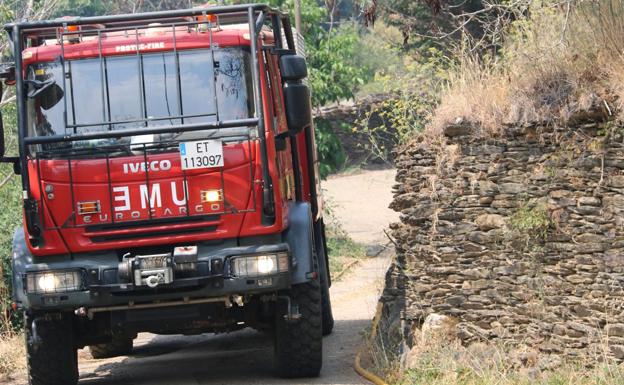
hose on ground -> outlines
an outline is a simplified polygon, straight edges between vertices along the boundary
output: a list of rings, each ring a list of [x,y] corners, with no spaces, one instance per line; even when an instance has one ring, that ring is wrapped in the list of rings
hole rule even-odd
[[[373,373],[367,370],[361,366],[361,348],[356,355],[354,364],[354,368],[357,373],[362,377],[367,380],[376,385],[388,385],[385,381]],[[381,313],[383,306],[382,302],[378,302],[376,312],[372,324],[372,329],[370,338],[372,342],[376,338],[378,327],[379,322],[381,317]]]

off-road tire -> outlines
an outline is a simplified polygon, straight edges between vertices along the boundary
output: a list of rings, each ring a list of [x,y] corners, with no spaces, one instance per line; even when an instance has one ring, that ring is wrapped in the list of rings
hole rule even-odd
[[[331,301],[329,289],[330,278],[329,274],[328,257],[326,243],[324,225],[321,218],[315,225],[315,249],[317,257],[321,288],[322,310],[322,330],[323,336],[331,334],[334,326],[334,320],[331,305]]]
[[[307,283],[295,285],[291,288],[290,295],[292,306],[297,306],[302,317],[295,321],[286,321],[284,318],[286,306],[278,306],[276,313],[275,342],[275,369],[278,376],[288,378],[315,377],[319,375],[322,365],[322,325],[321,294],[319,280],[314,280]]]
[[[111,342],[101,344],[91,345],[90,344],[89,349],[91,356],[95,359],[99,359],[115,357],[130,354],[132,350],[133,346],[133,338],[128,336],[114,336]]]
[[[79,377],[78,373],[77,350],[74,344],[74,337],[71,317],[64,317],[59,320],[46,320],[39,318],[36,322],[36,334],[33,330],[31,319],[27,315],[25,331],[29,384],[34,385],[76,385]]]
[[[333,330],[334,324],[333,312],[332,311],[330,294],[327,279],[322,279],[321,286],[322,313],[322,335],[325,336],[331,334]]]

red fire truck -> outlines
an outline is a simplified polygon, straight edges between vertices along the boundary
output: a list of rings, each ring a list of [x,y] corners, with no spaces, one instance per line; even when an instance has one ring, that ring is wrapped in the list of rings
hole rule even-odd
[[[13,293],[16,306],[24,310],[30,384],[74,384],[78,381],[77,350],[88,345],[94,358],[129,354],[136,333],[185,334],[231,331],[249,326],[274,335],[276,373],[286,377],[318,376],[322,363],[322,336],[331,333],[333,322],[328,289],[330,282],[305,58],[299,55],[288,16],[265,5],[252,4],[124,15],[20,22],[6,25],[15,63],[0,74],[6,84],[15,85],[20,157],[3,157],[22,176],[24,227],[15,232],[13,247]]]

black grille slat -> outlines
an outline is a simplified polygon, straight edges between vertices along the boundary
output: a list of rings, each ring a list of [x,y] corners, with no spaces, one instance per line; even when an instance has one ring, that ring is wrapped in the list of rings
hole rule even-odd
[[[217,226],[210,226],[187,229],[187,228],[176,230],[165,230],[157,231],[126,234],[128,233],[90,237],[93,242],[106,242],[123,240],[142,239],[157,237],[190,234],[204,232],[213,232],[217,230]]]
[[[149,228],[159,226],[165,224],[185,224],[197,222],[212,222],[219,221],[222,217],[219,215],[210,215],[206,216],[176,217],[158,219],[122,222],[94,225],[85,227],[86,232],[93,232],[115,230],[124,230],[128,229],[141,228],[149,231]]]

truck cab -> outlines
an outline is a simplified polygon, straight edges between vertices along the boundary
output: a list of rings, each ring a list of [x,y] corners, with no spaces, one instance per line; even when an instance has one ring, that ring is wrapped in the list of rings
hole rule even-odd
[[[4,26],[12,42],[15,64],[1,74],[7,84],[15,84],[20,157],[0,157],[22,175],[24,226],[16,231],[13,244],[13,294],[15,305],[25,312],[30,384],[72,384],[78,381],[76,350],[88,345],[96,358],[130,353],[136,333],[185,334],[231,331],[246,327],[272,332],[275,337],[275,368],[280,377],[318,376],[322,363],[322,335],[330,334],[333,324],[329,294],[330,282],[305,58],[300,54],[288,16],[264,4],[208,7],[162,12],[13,23]]]

